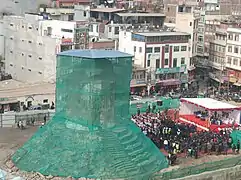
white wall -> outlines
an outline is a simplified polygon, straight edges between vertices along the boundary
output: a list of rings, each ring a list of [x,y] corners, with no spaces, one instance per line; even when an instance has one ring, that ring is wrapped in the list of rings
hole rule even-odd
[[[179,31],[187,33],[191,35],[190,44],[191,49],[190,50],[190,55],[188,56],[192,57],[195,55],[192,52],[194,47],[194,51],[195,49],[195,37],[193,37],[194,29],[194,23],[195,17],[194,19],[193,13],[177,13],[176,16],[176,23],[175,28],[176,26],[177,31]]]
[[[42,20],[44,21],[40,21],[39,23],[41,34],[42,36],[47,35],[46,32],[48,29],[48,27],[52,28],[51,38],[60,38],[64,37],[65,38],[69,38],[73,39],[74,37],[74,31],[76,24],[76,22],[65,21],[51,20]],[[63,29],[65,29],[70,31],[72,32],[64,32]]]
[[[60,40],[45,36],[40,36],[40,31],[37,20],[36,23],[32,24],[27,21],[23,18],[17,17],[5,17],[4,21],[4,25],[6,36],[5,40],[6,44],[5,54],[6,52],[5,69],[6,73],[11,74],[14,79],[21,81],[28,82],[51,81],[55,81],[56,65],[56,47],[58,47],[60,43]]]
[[[228,28],[227,38],[226,55],[226,67],[228,67],[237,70],[241,71],[241,60],[240,56],[241,52],[241,28]],[[238,53],[235,53],[234,51],[235,47],[238,47]],[[228,38],[231,33],[233,37],[233,40],[232,40]],[[232,52],[229,52],[229,46],[233,47],[232,48]],[[237,63],[235,66],[234,62],[234,59],[237,59]],[[238,35],[238,40],[235,40],[235,35]],[[228,63],[228,59],[231,58],[231,64]]]
[[[4,45],[5,47],[4,40],[4,26],[3,21],[0,21],[0,56],[4,57]]]
[[[74,21],[87,21],[90,17],[90,6],[88,5],[75,5],[74,8]]]
[[[132,34],[131,32],[121,31],[119,33],[119,50],[123,52],[130,53],[128,54],[134,55],[134,64],[140,65],[140,66],[144,68],[145,62],[144,63],[145,57],[145,42],[132,41]],[[134,46],[136,46],[136,52],[134,52]],[[141,52],[139,51],[140,49],[141,47]]]

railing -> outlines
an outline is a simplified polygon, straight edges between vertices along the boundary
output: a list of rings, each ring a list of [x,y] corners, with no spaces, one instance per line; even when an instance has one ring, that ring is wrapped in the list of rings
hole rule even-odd
[[[54,111],[46,110],[33,110],[35,111],[17,112],[12,112],[1,114],[0,115],[0,128],[7,127],[14,127],[17,122],[21,120],[22,121],[27,125],[31,124],[32,125],[40,125],[44,120],[46,117],[46,121],[47,121],[52,118],[55,112]]]
[[[229,168],[233,167],[237,165],[241,165],[241,156],[235,156],[235,157],[219,161],[209,162],[204,163],[199,165],[186,167],[184,168],[176,169],[174,170],[161,173],[157,173],[153,175],[150,179],[151,180],[156,180],[163,179],[161,180],[175,179],[184,177],[198,174],[210,171],[221,170],[219,169]]]

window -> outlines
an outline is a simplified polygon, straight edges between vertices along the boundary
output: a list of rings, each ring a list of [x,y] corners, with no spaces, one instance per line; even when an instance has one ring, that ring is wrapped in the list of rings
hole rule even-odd
[[[181,59],[181,65],[185,64],[185,58],[183,56]]]
[[[10,64],[11,68],[13,65],[14,64]]]
[[[240,59],[239,66],[241,66],[241,61]]]
[[[30,43],[32,43],[32,41],[27,41]]]
[[[23,56],[24,56],[24,53],[20,54]]]
[[[174,58],[173,61],[173,67],[177,67],[177,58]]]
[[[156,59],[156,68],[160,68],[160,59]]]
[[[232,58],[230,57],[228,57],[227,62],[229,64],[231,64]]]
[[[233,61],[233,65],[238,65],[238,59],[234,58]]]
[[[115,34],[119,34],[119,27],[115,27],[115,31],[114,32]]]
[[[167,57],[164,62],[165,67],[167,64],[168,66],[169,61]]]
[[[11,55],[13,52],[14,51],[10,51]]]
[[[234,53],[238,53],[239,48],[238,47],[234,47]]]
[[[22,41],[23,42],[24,42],[23,38]]]
[[[165,53],[168,53],[169,51],[169,46],[167,44],[165,47]]]
[[[228,37],[229,40],[233,40],[233,34],[229,34]]]
[[[134,46],[134,52],[136,52],[136,46]]]
[[[10,40],[13,40],[13,37],[10,37]]]
[[[20,105],[23,106],[24,104],[24,102],[21,102]]]
[[[48,99],[44,99],[43,102],[44,103],[48,103]]]
[[[85,10],[83,13],[84,18],[85,16],[86,18],[86,14],[87,14]]]
[[[150,67],[150,60],[148,60],[147,63],[147,67]]]
[[[27,56],[31,58],[32,56],[33,55],[29,55]]]
[[[31,25],[30,27],[29,25],[28,29],[32,29]]]
[[[153,52],[153,48],[149,47],[147,48],[146,49],[146,53],[152,53]]]
[[[62,28],[61,31],[64,32],[72,33],[73,31],[74,30],[68,29],[66,29]]]
[[[181,51],[187,51],[187,46],[181,46]]]
[[[142,51],[142,47],[139,47],[139,53],[143,52]]]
[[[42,43],[39,43],[40,46],[42,46]]]
[[[42,60],[42,57],[39,57],[39,60]]]
[[[22,29],[23,28],[26,26],[22,25]]]
[[[31,72],[31,69],[28,69],[29,72]]]
[[[24,69],[23,65],[22,67],[22,71]]]
[[[179,46],[174,46],[174,52],[179,52]]]
[[[235,36],[235,41],[239,41],[239,35],[237,33]]]
[[[10,26],[13,27],[13,23],[10,23]]]
[[[232,46],[228,46],[228,52],[232,52]]]
[[[192,22],[188,23],[191,25],[189,26],[192,26]]]
[[[112,31],[112,27],[111,27],[108,28],[110,33]]]
[[[160,47],[154,47],[154,52],[156,53],[160,52]]]
[[[40,71],[37,73],[42,74],[42,72]]]

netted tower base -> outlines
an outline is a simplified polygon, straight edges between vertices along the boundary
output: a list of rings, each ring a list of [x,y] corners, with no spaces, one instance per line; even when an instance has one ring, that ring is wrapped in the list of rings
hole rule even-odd
[[[150,141],[130,119],[129,110],[129,86],[131,75],[132,56],[117,51],[87,50],[82,51],[70,51],[64,52],[58,55],[57,64],[56,99],[56,113],[53,119],[45,126],[39,129],[37,133],[15,153],[12,159],[16,166],[22,170],[29,171],[39,172],[45,175],[61,176],[66,177],[70,176],[76,178],[81,177],[111,179],[119,178],[136,179],[141,179],[168,166],[166,159],[156,146]]]

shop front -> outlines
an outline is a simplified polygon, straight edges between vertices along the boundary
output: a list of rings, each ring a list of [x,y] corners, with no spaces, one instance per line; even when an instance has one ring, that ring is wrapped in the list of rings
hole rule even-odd
[[[182,65],[181,67],[169,68],[160,68],[156,70],[156,87],[157,91],[164,89],[164,91],[169,91],[173,89],[174,90],[188,83],[188,76],[186,73],[186,65]]]

